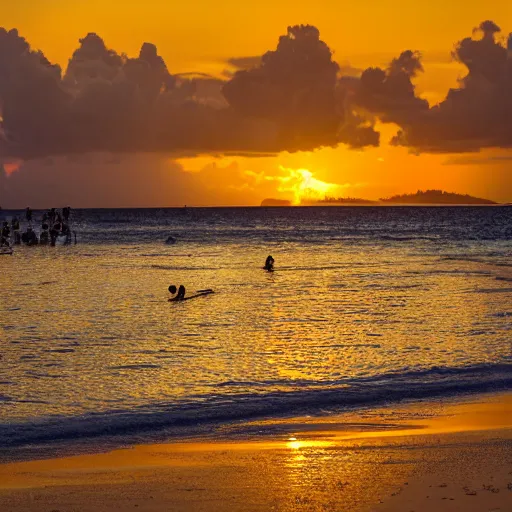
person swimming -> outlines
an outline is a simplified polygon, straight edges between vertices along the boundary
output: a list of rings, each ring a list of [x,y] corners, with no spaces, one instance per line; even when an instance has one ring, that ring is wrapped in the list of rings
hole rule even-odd
[[[266,260],[263,269],[269,271],[269,272],[274,270],[274,264],[275,260],[274,259],[271,255],[269,255]]]
[[[171,294],[173,295],[177,293],[178,294],[174,297],[170,298],[169,301],[175,301],[184,300],[186,291],[184,286],[180,285],[178,289],[177,289],[175,285],[170,285],[168,289]]]
[[[198,290],[195,295],[190,296],[185,298],[186,291],[184,285],[180,285],[178,290],[175,285],[170,285],[168,289],[172,295],[176,294],[176,296],[168,299],[169,302],[174,301],[181,301],[188,300],[202,296],[208,295],[215,292],[212,289]]]

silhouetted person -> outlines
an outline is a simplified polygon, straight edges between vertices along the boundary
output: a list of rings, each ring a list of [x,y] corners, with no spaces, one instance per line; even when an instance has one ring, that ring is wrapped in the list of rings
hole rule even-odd
[[[1,232],[0,241],[0,246],[5,247],[9,247],[10,245],[9,239],[10,237],[10,230],[9,225],[7,221],[4,221]]]
[[[36,234],[31,227],[28,227],[26,232],[22,234],[21,239],[22,237],[22,242],[29,246],[33,246],[38,244],[38,239]]]
[[[13,238],[13,243],[17,245],[21,244],[20,225],[18,218],[14,216],[11,222],[11,226]]]
[[[49,227],[48,224],[43,224],[42,227],[42,231],[40,235],[40,239],[39,241],[40,245],[48,245],[50,241]]]
[[[52,227],[55,222],[56,216],[56,212],[55,208],[51,208],[48,213],[48,217],[49,223]]]
[[[26,219],[28,223],[31,223],[32,219],[32,211],[29,206],[28,208],[27,206],[26,211]]]
[[[274,258],[270,255],[269,255],[266,260],[265,264],[263,268],[268,271],[273,271],[274,269]]]
[[[211,289],[197,290],[195,294],[185,298],[185,287],[181,284],[177,290],[176,285],[170,285],[168,289],[171,294],[173,295],[177,293],[177,295],[167,300],[172,301],[184,301],[204,296],[214,293],[214,290]]]
[[[62,216],[65,223],[66,221],[66,224],[69,220],[71,208],[69,206],[62,209]]]
[[[71,235],[71,231],[68,225],[69,224],[67,224],[63,222],[62,225],[62,229],[61,234],[67,237],[66,238],[65,244],[67,245],[71,244],[72,240]]]
[[[57,214],[56,216],[56,220],[54,224],[52,229],[55,231],[56,231],[58,237],[60,235],[63,229],[63,225],[62,218],[60,214]]]
[[[179,286],[178,291],[175,285],[170,285],[168,289],[171,294],[173,295],[177,292],[176,296],[169,299],[169,301],[175,301],[184,300],[186,291],[184,286],[182,285]]]

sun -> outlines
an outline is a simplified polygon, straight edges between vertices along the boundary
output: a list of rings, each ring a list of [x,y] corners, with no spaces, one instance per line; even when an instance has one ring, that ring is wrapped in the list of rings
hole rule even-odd
[[[293,193],[293,204],[298,205],[306,201],[312,201],[324,199],[326,195],[335,193],[336,189],[340,189],[340,185],[322,181],[314,177],[314,175],[310,170],[303,168],[297,169],[287,168],[280,165],[280,170],[286,174],[278,179],[281,183],[277,190],[280,192],[289,192]]]

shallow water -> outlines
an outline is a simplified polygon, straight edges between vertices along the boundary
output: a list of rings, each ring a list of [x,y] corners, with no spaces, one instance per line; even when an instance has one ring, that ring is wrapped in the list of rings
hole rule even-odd
[[[253,416],[321,412],[383,400],[512,387],[512,210],[508,208],[385,208],[274,208],[134,210],[75,210],[72,222],[80,243],[69,247],[18,247],[13,256],[0,257],[2,300],[0,308],[0,436],[8,447],[88,436],[150,436],[174,425],[181,432],[203,423],[216,425]],[[186,285],[187,293],[213,287],[215,294],[182,303],[167,303],[170,283]],[[261,269],[268,253],[276,259],[276,272],[268,273]],[[170,234],[178,240],[173,246],[164,243]]]

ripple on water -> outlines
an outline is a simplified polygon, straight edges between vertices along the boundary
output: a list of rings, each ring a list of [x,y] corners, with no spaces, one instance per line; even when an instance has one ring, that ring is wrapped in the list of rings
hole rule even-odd
[[[108,368],[111,370],[137,370],[152,369],[161,368],[161,365],[154,364],[148,363],[144,363],[140,364],[131,364],[123,365],[109,366]]]

